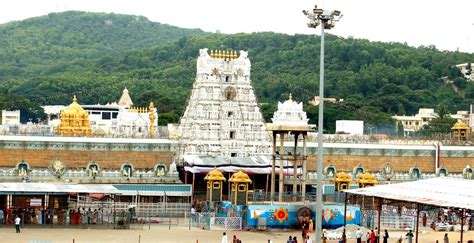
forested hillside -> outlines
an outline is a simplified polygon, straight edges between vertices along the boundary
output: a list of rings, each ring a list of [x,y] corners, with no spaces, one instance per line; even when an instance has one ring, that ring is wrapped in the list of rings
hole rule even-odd
[[[196,60],[200,48],[231,50],[247,50],[252,63],[252,80],[265,117],[269,118],[276,107],[277,100],[286,100],[288,93],[292,93],[295,100],[303,100],[312,122],[316,123],[317,108],[306,105],[308,100],[317,94],[319,75],[319,57],[320,39],[313,36],[270,33],[235,34],[211,34],[196,30],[186,30],[150,22],[142,17],[119,15],[68,12],[0,25],[0,89],[2,93],[0,105],[12,107],[35,104],[69,104],[72,94],[77,94],[80,102],[86,104],[116,101],[125,85],[138,105],[144,105],[154,99],[160,114],[160,123],[177,122],[184,109],[195,75]],[[343,104],[328,104],[326,111],[325,129],[333,132],[336,119],[361,119],[366,121],[367,126],[380,131],[393,130],[394,124],[390,117],[394,114],[415,114],[420,107],[446,107],[449,111],[466,110],[474,98],[474,84],[465,82],[453,65],[474,60],[474,54],[440,51],[433,46],[413,48],[399,43],[381,43],[329,35],[326,39],[326,96],[344,100]],[[454,92],[452,85],[444,85],[442,76],[454,80],[458,91]]]

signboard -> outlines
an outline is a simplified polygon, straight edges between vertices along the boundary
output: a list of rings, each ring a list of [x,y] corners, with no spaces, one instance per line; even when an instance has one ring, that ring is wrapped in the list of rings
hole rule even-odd
[[[42,199],[30,199],[30,206],[42,206]]]

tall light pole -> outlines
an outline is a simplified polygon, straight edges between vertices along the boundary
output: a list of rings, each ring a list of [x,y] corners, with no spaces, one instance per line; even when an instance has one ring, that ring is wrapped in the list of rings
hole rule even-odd
[[[320,73],[319,96],[318,132],[318,139],[317,162],[317,190],[316,213],[316,219],[315,242],[321,242],[322,222],[322,183],[323,173],[322,169],[323,163],[323,123],[324,101],[324,30],[333,28],[338,20],[342,17],[341,12],[336,10],[332,11],[323,10],[316,5],[311,11],[303,10],[303,13],[309,18],[308,28],[315,28],[321,24],[321,40],[320,63]]]

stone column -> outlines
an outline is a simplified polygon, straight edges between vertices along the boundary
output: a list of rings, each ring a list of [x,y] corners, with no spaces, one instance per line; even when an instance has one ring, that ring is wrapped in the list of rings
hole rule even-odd
[[[279,181],[279,202],[282,202],[283,200],[284,186],[284,139],[285,135],[284,133],[280,133],[280,156],[279,160],[280,162]]]
[[[296,198],[297,188],[297,184],[298,186],[297,179],[297,163],[298,165],[297,156],[297,152],[298,142],[299,132],[294,132],[294,145],[293,154],[294,158],[293,163],[293,193],[295,196]]]
[[[302,181],[301,190],[302,196],[303,198],[303,202],[305,199],[306,189],[307,171],[307,145],[306,141],[307,137],[307,132],[303,133],[303,163],[302,174],[302,178],[301,183]]]
[[[272,143],[272,159],[271,178],[271,186],[270,201],[273,201],[273,199],[275,192],[276,174],[275,170],[276,162],[276,133],[274,130],[272,133],[273,138]]]

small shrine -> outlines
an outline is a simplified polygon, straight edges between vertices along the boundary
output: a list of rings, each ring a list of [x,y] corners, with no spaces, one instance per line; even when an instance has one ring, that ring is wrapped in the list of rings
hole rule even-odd
[[[73,101],[68,107],[61,111],[60,116],[60,122],[58,126],[55,130],[55,134],[56,133],[62,136],[77,137],[85,137],[83,136],[92,137],[92,129],[89,122],[89,116],[88,112],[83,109],[77,102],[76,96],[74,95]]]
[[[223,183],[226,179],[223,174],[224,173],[220,172],[217,168],[214,168],[214,169],[208,172],[204,179],[205,180],[207,181],[206,200],[210,202],[215,202],[222,201],[222,195]]]
[[[307,159],[307,149],[306,151],[307,133],[313,130],[308,124],[309,119],[303,109],[303,102],[297,102],[293,100],[292,94],[289,94],[288,100],[282,103],[278,101],[278,109],[273,116],[271,125],[267,126],[267,130],[272,131],[272,141],[273,153],[271,181],[271,195],[272,200],[276,189],[276,160],[279,159],[279,172],[278,199],[281,203],[283,201],[285,177],[284,176],[284,160],[291,161],[293,165],[292,181],[293,183],[292,190],[295,195],[298,193],[298,181],[301,181],[301,194],[306,195],[306,185],[307,171],[306,167]],[[285,153],[284,147],[285,137],[286,136],[290,137],[292,134],[294,141],[294,146],[291,152]],[[302,151],[298,151],[299,136],[302,136],[303,144]],[[301,163],[302,173],[301,178],[298,180],[298,163]],[[277,135],[279,135],[280,145],[280,151],[277,153]],[[292,173],[288,171],[287,173]]]
[[[467,141],[469,137],[470,133],[470,128],[468,125],[461,121],[458,121],[451,129],[452,133],[452,137],[454,140],[463,141]]]
[[[352,180],[351,176],[348,174],[344,172],[339,172],[338,174],[337,172],[335,179],[334,177],[335,187],[335,191],[341,191],[349,189],[351,187],[349,187]]]
[[[375,176],[372,174],[368,172],[366,172],[364,173],[359,175],[358,178],[358,183],[360,188],[363,188],[376,185],[378,182]]]
[[[249,190],[249,186],[252,182],[248,175],[241,170],[233,174],[229,180],[230,183],[231,181],[231,187],[230,200],[232,204],[237,205],[247,205],[248,194]]]

